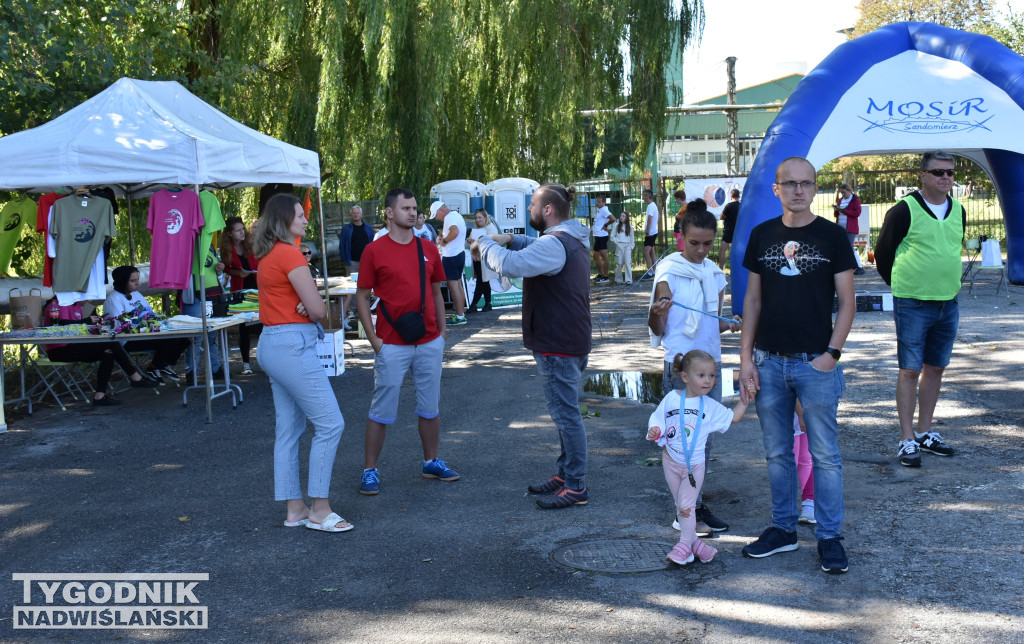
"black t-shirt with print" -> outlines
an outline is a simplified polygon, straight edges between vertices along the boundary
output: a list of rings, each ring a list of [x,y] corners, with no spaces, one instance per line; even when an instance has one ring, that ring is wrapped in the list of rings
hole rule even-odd
[[[755,348],[781,353],[822,353],[827,348],[832,332],[832,312],[835,293],[834,275],[857,267],[847,233],[836,224],[819,217],[806,226],[795,228],[785,227],[780,216],[759,224],[751,232],[743,263],[744,268],[761,276],[761,308],[755,342]]]

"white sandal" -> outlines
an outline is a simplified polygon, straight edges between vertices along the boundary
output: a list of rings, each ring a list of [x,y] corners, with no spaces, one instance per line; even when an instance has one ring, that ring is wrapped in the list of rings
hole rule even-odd
[[[354,525],[348,523],[340,516],[332,511],[322,522],[318,524],[309,521],[306,525],[308,529],[327,532],[345,532],[353,529]],[[345,524],[343,527],[339,527],[339,524]]]

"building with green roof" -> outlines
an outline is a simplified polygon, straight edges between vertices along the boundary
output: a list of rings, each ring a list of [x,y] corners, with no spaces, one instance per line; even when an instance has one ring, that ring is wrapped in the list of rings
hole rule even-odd
[[[704,177],[727,176],[727,118],[724,113],[704,114],[676,114],[670,117],[664,139],[659,142],[657,150],[659,174],[664,177]],[[778,114],[779,109],[741,110],[738,115],[739,175],[748,173],[767,129]],[[793,74],[737,91],[736,102],[741,105],[777,103],[780,107],[787,100],[804,75]],[[725,94],[697,102],[696,105],[722,105],[728,102]]]

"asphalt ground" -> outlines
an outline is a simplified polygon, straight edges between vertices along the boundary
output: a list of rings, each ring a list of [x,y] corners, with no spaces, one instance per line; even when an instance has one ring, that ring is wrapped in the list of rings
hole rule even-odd
[[[442,385],[442,458],[463,475],[457,483],[423,479],[411,388],[403,393],[399,420],[389,433],[380,462],[381,494],[372,498],[356,493],[362,468],[364,427],[372,388],[372,363],[367,342],[357,340],[345,374],[331,380],[347,423],[334,468],[332,507],[357,527],[340,535],[283,527],[284,504],[272,500],[274,412],[266,375],[238,376],[246,401],[234,411],[224,398],[214,402],[214,424],[208,424],[197,398],[185,409],[176,390],[125,392],[121,408],[96,410],[79,402],[65,412],[43,407],[31,417],[9,412],[9,432],[0,436],[0,641],[441,642],[1024,642],[1024,453],[1022,449],[1024,334],[1020,286],[1007,299],[988,285],[977,299],[962,291],[960,334],[938,406],[936,428],[958,452],[950,459],[925,454],[922,469],[906,469],[896,463],[895,342],[891,313],[858,313],[842,358],[848,385],[839,413],[845,480],[845,542],[851,571],[834,577],[820,572],[812,530],[800,526],[800,550],[760,560],[744,559],[739,551],[770,523],[767,476],[756,410],[718,439],[706,484],[706,501],[731,527],[710,542],[720,551],[714,562],[633,574],[592,573],[554,563],[550,555],[562,546],[602,540],[672,545],[672,502],[660,467],[647,464],[659,451],[642,436],[654,405],[584,394],[590,450],[590,504],[557,511],[538,510],[525,487],[552,474],[559,448],[531,358],[521,345],[518,309],[481,313],[450,332]],[[14,630],[13,607],[25,603],[13,573],[208,573],[194,592],[208,611],[208,630]],[[649,345],[645,328],[648,282],[630,293],[623,286],[593,288],[594,346],[587,374],[659,370],[663,356]],[[723,336],[725,366],[738,366],[739,334]],[[859,290],[884,287],[870,269],[857,283]],[[31,603],[44,602],[36,588]]]

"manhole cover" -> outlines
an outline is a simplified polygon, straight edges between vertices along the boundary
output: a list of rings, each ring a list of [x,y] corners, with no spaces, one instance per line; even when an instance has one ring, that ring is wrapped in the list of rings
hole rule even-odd
[[[570,567],[588,571],[618,573],[632,573],[656,571],[666,569],[670,564],[666,558],[673,545],[651,541],[639,540],[601,540],[564,546],[552,552],[551,559],[556,563]]]

